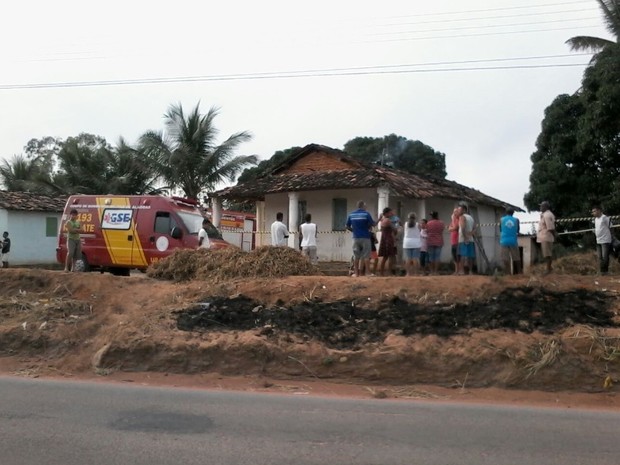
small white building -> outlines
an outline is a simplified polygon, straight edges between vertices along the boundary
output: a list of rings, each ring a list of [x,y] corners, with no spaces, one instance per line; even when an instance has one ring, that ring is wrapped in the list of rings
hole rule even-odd
[[[440,219],[448,226],[456,202],[467,202],[470,213],[480,227],[478,238],[482,248],[477,255],[478,269],[488,271],[482,252],[486,255],[492,269],[501,262],[498,223],[506,208],[511,207],[518,212],[522,209],[486,195],[479,191],[449,180],[413,174],[383,166],[367,164],[349,157],[342,151],[315,144],[310,144],[275,168],[270,174],[254,180],[221,190],[213,194],[214,219],[220,217],[217,211],[221,204],[221,199],[252,200],[256,202],[256,246],[270,244],[270,225],[275,220],[277,211],[284,213],[284,221],[290,229],[289,247],[297,247],[299,237],[297,231],[306,213],[311,213],[318,230],[317,245],[319,259],[325,261],[349,261],[352,254],[352,237],[345,227],[348,214],[355,209],[359,200],[364,200],[375,221],[385,207],[390,206],[404,222],[409,212],[415,212],[419,219],[428,218],[432,211],[437,211]],[[449,263],[451,255],[450,237],[446,229],[441,261]]]
[[[63,210],[67,199],[26,192],[18,192],[0,191],[0,233],[7,231],[11,240],[10,266],[31,265],[50,265],[56,263],[56,250],[60,223]]]

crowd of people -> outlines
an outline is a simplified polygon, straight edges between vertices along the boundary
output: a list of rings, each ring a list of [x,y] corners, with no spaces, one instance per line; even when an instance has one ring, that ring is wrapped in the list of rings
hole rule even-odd
[[[385,207],[376,222],[368,211],[365,201],[359,201],[356,209],[347,216],[346,229],[352,233],[353,253],[350,276],[381,276],[403,274],[410,276],[425,274],[438,275],[441,255],[444,245],[444,232],[449,232],[452,261],[454,266],[453,275],[473,274],[476,269],[476,253],[478,228],[466,202],[459,202],[454,209],[448,224],[441,220],[437,211],[432,211],[428,218],[418,219],[416,213],[410,212],[404,222],[391,207]],[[499,241],[503,271],[508,274],[520,274],[523,270],[518,242],[520,223],[514,215],[514,209],[509,207],[501,218],[499,225],[500,234]],[[553,247],[558,235],[553,214],[547,200],[540,203],[540,215],[536,238],[545,266],[544,274],[552,273]],[[610,218],[604,215],[600,206],[595,206],[592,210],[601,275],[608,273],[610,256],[614,253],[614,240]],[[299,247],[312,263],[317,264],[317,227],[310,214],[306,214],[303,222],[299,227]],[[289,231],[283,220],[283,213],[279,212],[271,228],[272,246],[288,246]],[[615,242],[620,250],[620,242]],[[380,232],[380,240],[376,239]]]
[[[418,221],[416,213],[410,212],[403,223],[391,207],[385,207],[376,224],[367,210],[365,202],[359,201],[357,209],[349,215],[346,226],[353,236],[353,257],[352,276],[397,274],[397,265],[401,265],[405,275],[410,276],[422,274],[438,274],[441,255],[444,244],[444,232],[447,226],[439,217],[439,213],[435,211],[430,212],[429,219],[423,218]],[[468,211],[468,206],[461,202],[454,210],[448,229],[450,233],[452,252],[455,265],[454,274],[474,273],[475,245],[475,221]],[[372,252],[372,236],[375,226],[381,233],[378,250],[378,257],[371,266]],[[515,242],[518,231],[518,225],[515,234]]]

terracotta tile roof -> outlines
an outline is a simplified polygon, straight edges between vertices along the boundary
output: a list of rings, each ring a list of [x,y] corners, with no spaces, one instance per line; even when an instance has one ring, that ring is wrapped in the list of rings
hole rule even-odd
[[[264,200],[265,195],[285,192],[342,189],[371,188],[382,186],[388,186],[394,195],[408,198],[425,199],[436,197],[458,201],[462,200],[470,203],[504,208],[511,207],[518,211],[524,211],[518,207],[489,196],[479,191],[449,180],[413,174],[383,166],[362,163],[346,156],[344,152],[315,144],[311,144],[276,167],[270,174],[245,183],[223,189],[212,195],[218,197],[241,200]],[[352,168],[347,169],[307,172],[286,173],[286,169],[294,164],[297,160],[318,151],[335,156],[340,160],[348,162]]]
[[[9,210],[47,212],[62,212],[68,197],[53,197],[46,195],[27,192],[13,192],[0,190],[0,209]]]

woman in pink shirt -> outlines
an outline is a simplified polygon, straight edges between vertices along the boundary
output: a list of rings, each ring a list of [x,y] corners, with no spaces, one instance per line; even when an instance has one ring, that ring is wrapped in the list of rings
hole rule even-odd
[[[431,274],[437,274],[441,255],[441,252],[444,242],[443,236],[445,228],[444,222],[438,219],[438,211],[434,211],[430,213],[431,218],[426,225],[427,239],[427,256]],[[457,230],[457,244],[458,242],[458,228]]]

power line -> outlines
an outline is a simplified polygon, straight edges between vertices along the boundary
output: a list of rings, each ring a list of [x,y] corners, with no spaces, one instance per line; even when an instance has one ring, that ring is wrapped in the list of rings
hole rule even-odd
[[[403,31],[391,32],[371,33],[370,36],[375,36],[396,35],[418,33],[435,32],[454,31],[458,30],[481,29],[511,27],[526,26],[546,24],[562,23],[595,19],[599,17],[584,17],[582,18],[566,19],[535,22],[504,24],[482,25],[455,27],[440,29],[427,29],[415,31]]]
[[[576,0],[576,1],[556,3],[552,3],[531,5],[527,5],[508,7],[504,7],[484,9],[466,10],[435,13],[426,13],[410,15],[405,15],[393,16],[389,18],[418,17],[452,15],[458,14],[479,13],[498,11],[502,11],[522,9],[537,8],[552,6],[565,6],[571,4],[592,3],[588,0]]]
[[[573,26],[571,27],[552,28],[544,29],[520,30],[514,31],[494,32],[470,34],[451,35],[441,36],[435,36],[411,38],[402,38],[386,39],[370,40],[362,41],[366,43],[381,42],[391,42],[408,41],[425,40],[448,39],[456,38],[479,37],[485,36],[500,35],[522,34],[544,32],[551,32],[565,30],[573,30],[578,26]],[[581,28],[598,28],[600,25],[580,26]]]
[[[401,68],[417,65],[396,65],[318,70],[293,71],[273,73],[261,73],[202,76],[187,76],[132,79],[42,83],[14,84],[0,85],[0,90],[59,88],[96,87],[126,85],[140,85],[170,83],[220,81],[257,80],[297,78],[318,77],[405,74],[443,72],[478,71],[521,69],[561,68],[568,67],[583,67],[589,65],[585,63],[560,63],[558,64],[524,65],[504,66],[470,67],[427,69],[389,69],[397,67]],[[450,64],[465,64],[469,62],[442,62],[416,66],[434,66]],[[503,61],[508,59],[487,60],[488,61]],[[471,60],[470,62],[481,62],[486,60]]]
[[[592,7],[591,8],[579,9],[547,12],[527,13],[512,15],[491,16],[468,18],[444,19],[427,21],[392,23],[386,24],[383,26],[397,26],[406,25],[427,24],[470,21],[479,20],[486,20],[505,19],[535,16],[542,16],[555,15],[588,11],[593,11]],[[576,19],[582,19],[581,17]]]

